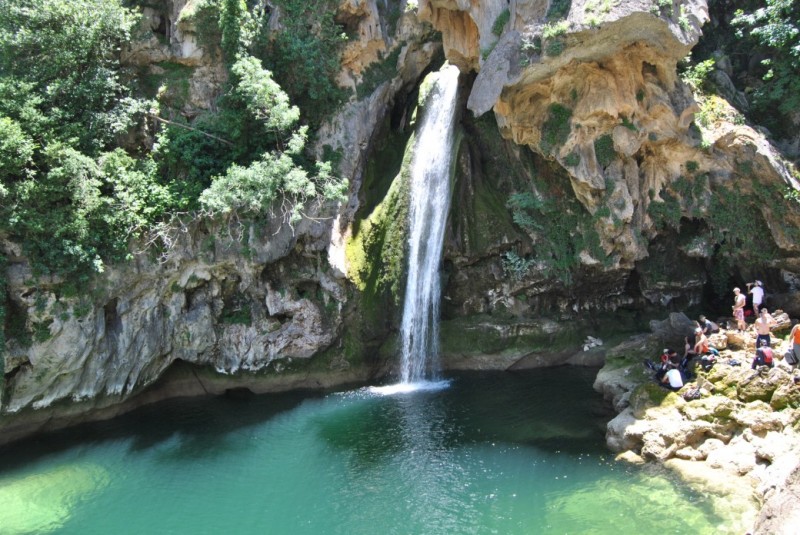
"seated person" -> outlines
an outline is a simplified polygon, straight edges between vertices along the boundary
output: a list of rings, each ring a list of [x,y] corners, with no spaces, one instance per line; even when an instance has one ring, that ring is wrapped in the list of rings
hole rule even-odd
[[[661,381],[668,370],[670,366],[670,360],[673,358],[677,359],[678,357],[676,351],[665,348],[662,353],[661,357],[661,364],[656,371],[654,376],[657,382]]]
[[[694,330],[695,338],[694,345],[690,347],[690,344],[687,337],[685,338],[686,346],[684,357],[690,359],[694,356],[702,356],[711,353],[718,357],[719,353],[717,349],[710,345],[708,338],[703,332],[702,328],[699,327]]]
[[[671,390],[676,391],[683,387],[683,378],[675,362],[671,361],[669,362],[668,369],[660,381],[662,386]]]
[[[752,363],[751,368],[754,369],[761,366],[766,366],[770,368],[774,367],[774,361],[772,349],[762,340],[761,345],[756,351],[756,355]]]
[[[713,322],[707,319],[705,315],[700,315],[698,319],[695,323],[702,331],[704,335],[709,336],[714,333],[719,332],[719,326]]]

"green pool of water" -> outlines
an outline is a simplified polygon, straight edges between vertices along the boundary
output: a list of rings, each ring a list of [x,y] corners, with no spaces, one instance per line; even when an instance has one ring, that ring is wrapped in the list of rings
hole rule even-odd
[[[171,401],[137,411],[119,419],[46,436],[0,451],[0,534],[43,533],[107,534],[131,533],[186,534],[246,533],[291,534],[348,534],[717,533],[726,526],[705,497],[691,492],[670,478],[616,462],[604,446],[604,424],[609,416],[591,386],[595,370],[561,368],[517,373],[455,374],[447,388],[385,397],[367,389],[323,395],[291,395]]]

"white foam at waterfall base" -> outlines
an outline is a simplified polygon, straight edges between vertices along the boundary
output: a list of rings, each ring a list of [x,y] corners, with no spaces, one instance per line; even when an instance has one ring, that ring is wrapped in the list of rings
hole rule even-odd
[[[440,380],[436,381],[426,381],[399,383],[389,385],[368,387],[367,391],[371,394],[381,396],[389,396],[416,393],[417,392],[430,392],[443,390],[449,388],[451,384],[451,380]]]
[[[401,328],[402,359],[401,364],[401,384],[412,385],[428,379],[435,379],[438,372],[438,329],[440,294],[440,268],[445,228],[450,202],[450,182],[452,166],[458,82],[459,71],[456,67],[447,65],[442,70],[432,75],[435,79],[425,101],[421,120],[418,127],[411,171],[408,243],[408,272]]]

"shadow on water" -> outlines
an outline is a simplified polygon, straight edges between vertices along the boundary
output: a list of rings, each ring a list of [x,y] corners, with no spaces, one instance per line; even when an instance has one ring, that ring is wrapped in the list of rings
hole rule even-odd
[[[592,389],[592,385],[597,369],[561,367],[513,372],[471,374],[459,376],[454,383],[458,393],[449,400],[448,416],[462,427],[464,433],[461,439],[477,442],[498,442],[532,446],[549,451],[603,451],[605,447],[605,425],[610,416],[602,397]]]
[[[46,433],[0,448],[0,470],[64,451],[74,447],[90,447],[113,441],[130,440],[128,451],[142,452],[177,438],[177,445],[163,454],[167,458],[209,458],[245,447],[243,443],[230,440],[232,435],[295,408],[304,401],[319,395],[309,392],[292,393],[272,394],[244,397],[226,397],[174,399],[154,403],[109,420],[82,424],[62,430]]]
[[[597,369],[569,368],[557,368],[513,372],[454,373],[451,387],[446,391],[416,392],[385,396],[361,395],[357,403],[345,404],[333,413],[316,419],[319,436],[335,449],[349,452],[354,466],[365,468],[383,465],[387,459],[411,448],[431,450],[451,450],[466,445],[501,443],[512,445],[533,446],[543,451],[571,453],[605,452],[605,424],[612,415],[600,396],[591,388]]]

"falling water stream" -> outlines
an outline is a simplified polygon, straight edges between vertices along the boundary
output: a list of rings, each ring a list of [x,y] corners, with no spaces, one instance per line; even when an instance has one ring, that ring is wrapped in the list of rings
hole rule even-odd
[[[401,372],[401,384],[415,384],[426,379],[436,379],[438,368],[438,325],[440,294],[440,268],[444,233],[450,202],[450,186],[459,70],[454,66],[447,66],[438,72],[425,104],[423,115],[418,128],[412,167],[410,193],[408,270],[401,330],[402,351]]]
[[[417,133],[411,188],[408,282],[401,329],[403,354],[400,384],[320,396],[300,393],[238,399],[172,400],[113,420],[41,437],[0,451],[0,534],[168,533],[183,534],[250,533],[301,534],[504,534],[741,533],[735,522],[740,506],[725,502],[722,516],[712,497],[693,493],[671,478],[615,462],[605,448],[602,398],[590,388],[596,371],[580,368],[504,373],[452,374],[448,381],[438,380],[439,269],[449,201],[458,69],[445,66],[431,89]]]

